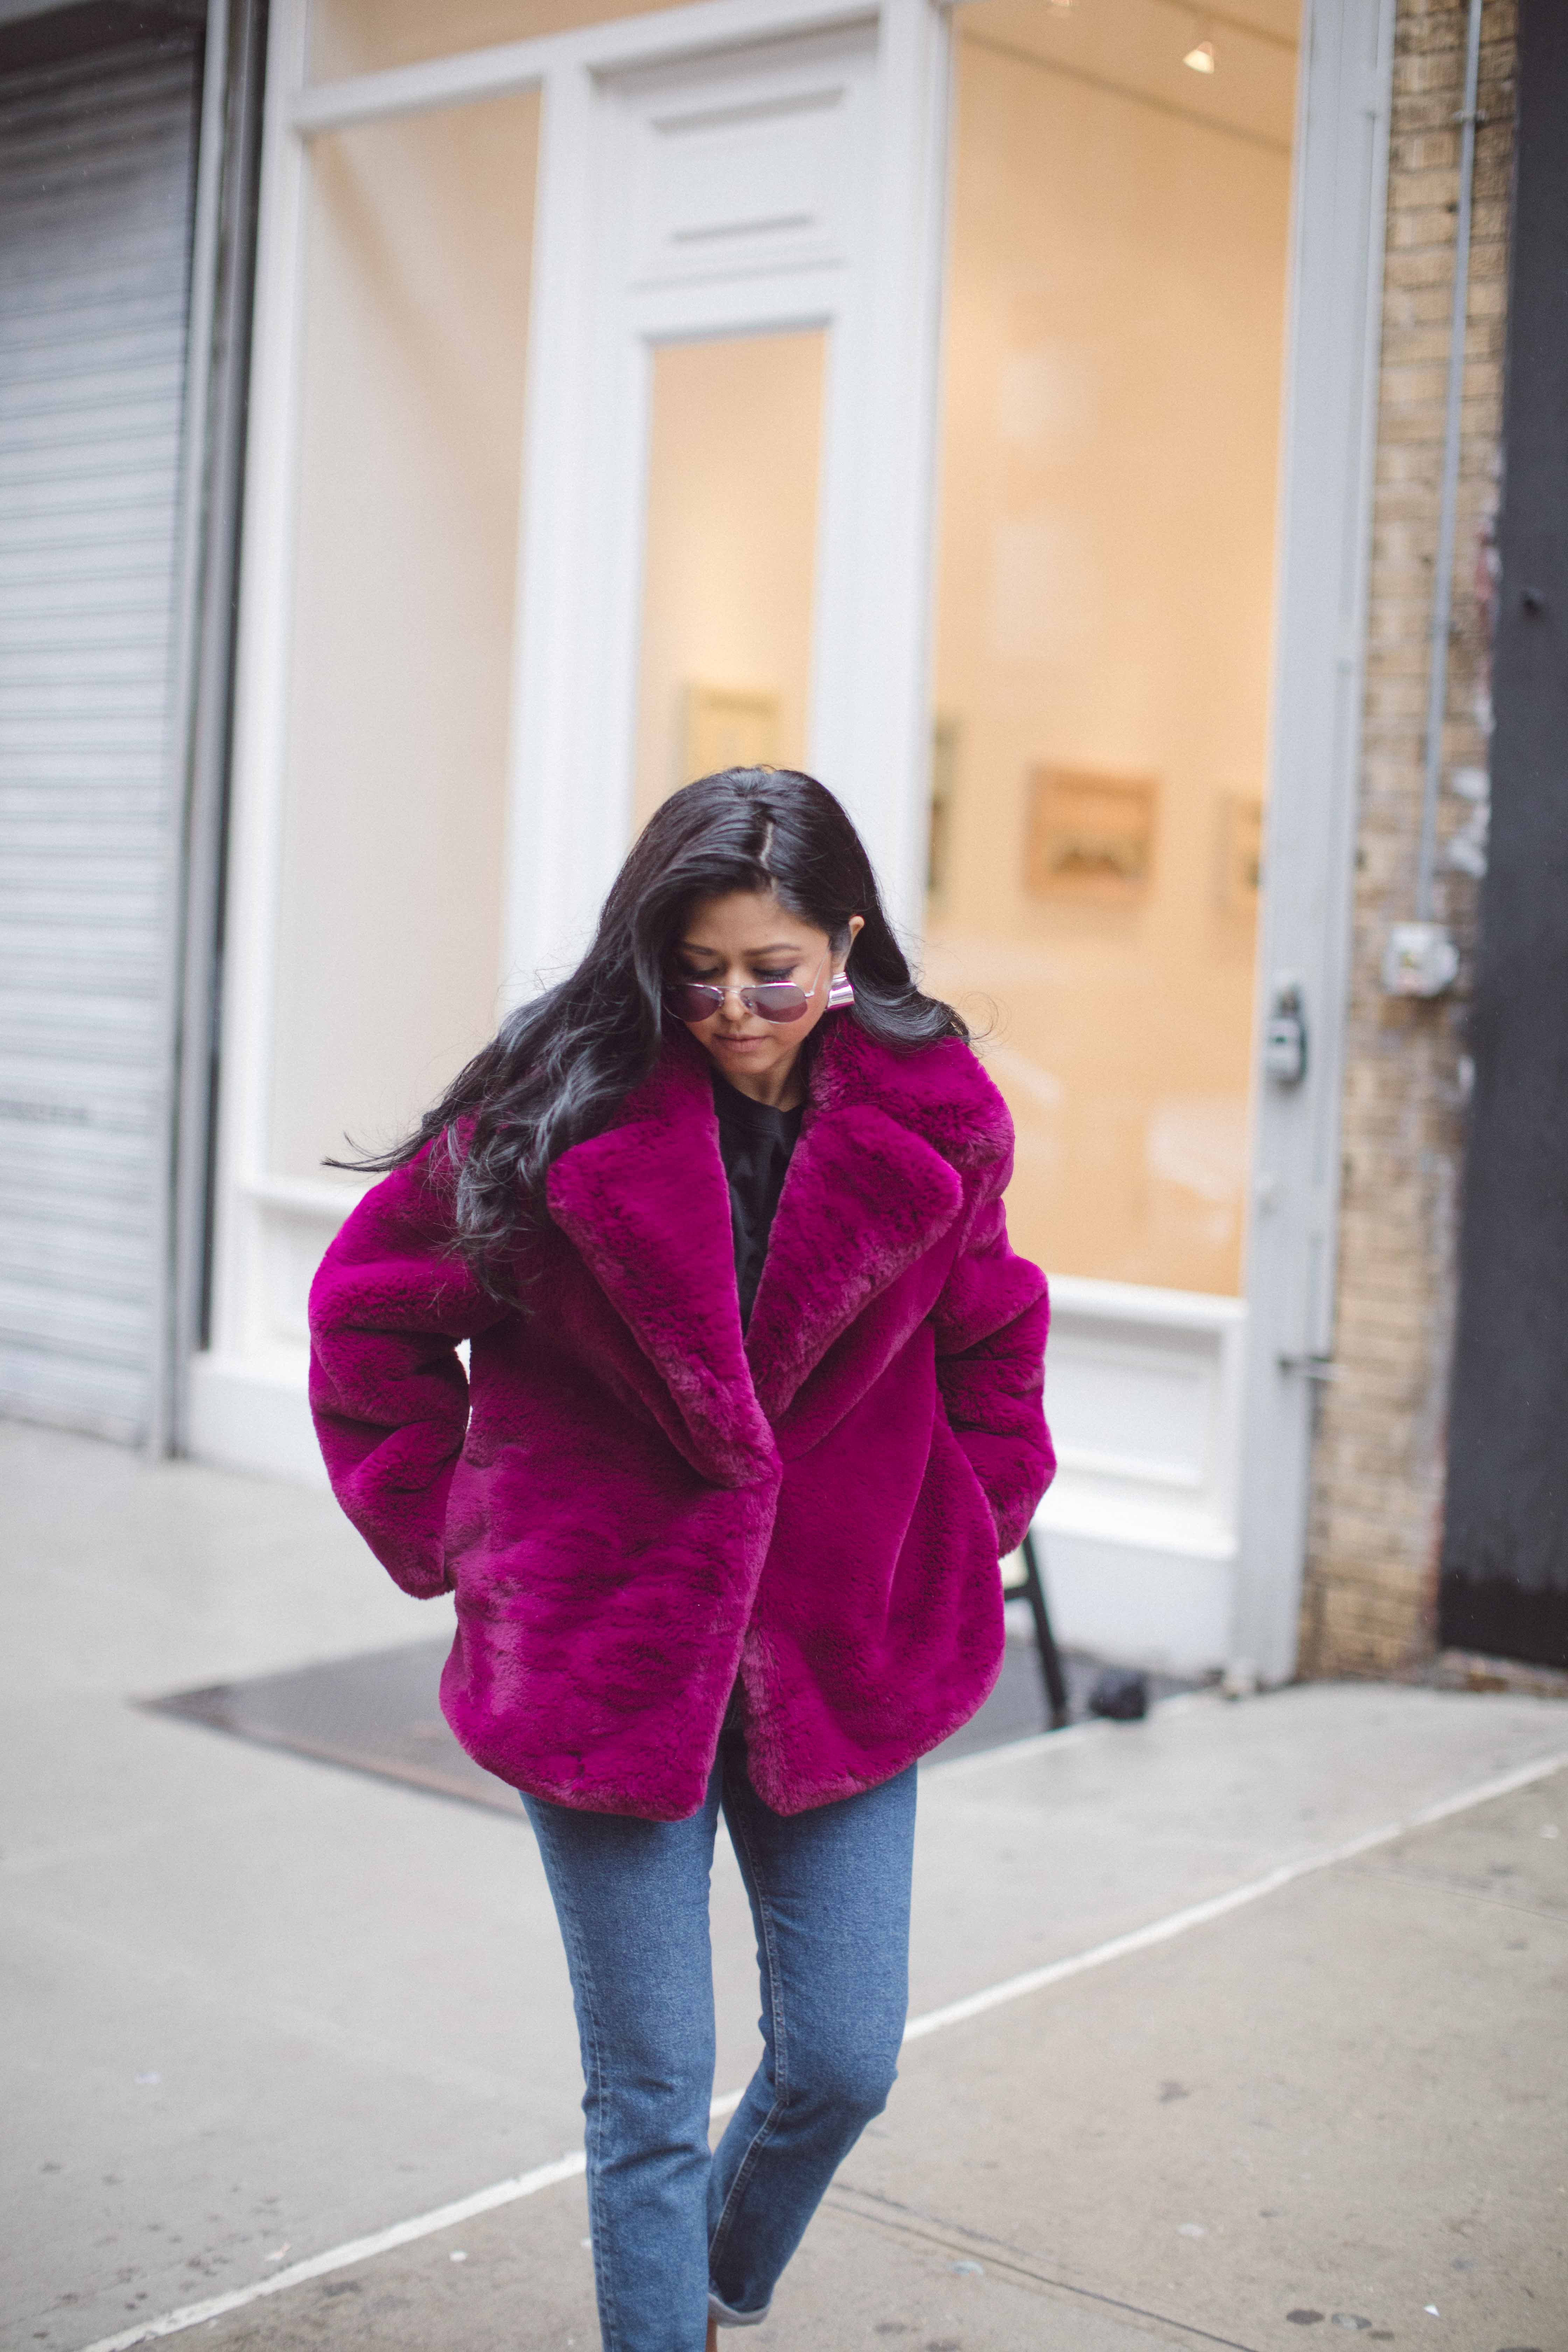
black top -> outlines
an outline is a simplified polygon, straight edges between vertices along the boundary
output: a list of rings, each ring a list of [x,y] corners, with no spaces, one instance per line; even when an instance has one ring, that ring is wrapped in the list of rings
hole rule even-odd
[[[737,1283],[742,1329],[748,1325],[789,1160],[800,1132],[805,1106],[786,1112],[761,1103],[737,1090],[715,1069],[713,1082],[721,1150],[729,1188]]]

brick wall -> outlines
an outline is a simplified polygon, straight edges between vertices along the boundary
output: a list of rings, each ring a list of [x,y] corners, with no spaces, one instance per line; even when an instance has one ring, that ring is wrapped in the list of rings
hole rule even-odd
[[[1361,797],[1353,905],[1354,961],[1346,1043],[1335,1381],[1321,1396],[1302,1612],[1301,1659],[1304,1673],[1385,1673],[1433,1649],[1466,1079],[1465,1024],[1475,917],[1475,882],[1449,863],[1449,846],[1471,806],[1446,787],[1441,806],[1437,916],[1452,925],[1466,959],[1454,992],[1430,1003],[1383,994],[1379,969],[1390,923],[1413,915],[1455,235],[1466,9],[1455,0],[1401,0],[1397,11]],[[1488,0],[1483,15],[1478,135],[1445,769],[1484,768],[1487,753],[1487,530],[1496,503],[1502,387],[1515,47],[1515,0]]]

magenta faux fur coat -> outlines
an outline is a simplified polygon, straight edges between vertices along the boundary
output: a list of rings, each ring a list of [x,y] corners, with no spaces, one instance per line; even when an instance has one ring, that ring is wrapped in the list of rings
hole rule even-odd
[[[500,1308],[450,1252],[447,1192],[421,1157],[385,1178],[355,1207],[326,1255],[311,1289],[311,1406],[336,1496],[395,1579],[416,1595],[455,1590],[458,1633],[441,1685],[444,1712],[467,1751],[508,1783],[571,1806],[673,1820],[700,1806],[736,1675],[751,1777],[770,1806],[790,1814],[886,1780],[969,1718],[995,1681],[1004,1643],[998,1557],[1018,1542],[1055,1468],[1041,1404],[1047,1307],[1044,1276],[1008,1247],[1002,1202],[1013,1146],[1006,1108],[967,1046],[956,1041],[895,1055],[837,1013],[822,1035],[748,1333],[740,1328],[728,1197],[706,1057],[682,1034],[608,1129],[564,1152],[548,1175],[551,1222],[529,1239],[529,1312]],[[456,1350],[471,1339],[471,1381]]]

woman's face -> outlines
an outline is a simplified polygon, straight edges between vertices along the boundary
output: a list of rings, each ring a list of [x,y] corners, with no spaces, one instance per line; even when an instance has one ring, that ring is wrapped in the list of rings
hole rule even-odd
[[[824,1015],[833,977],[847,957],[833,958],[827,935],[786,910],[772,893],[735,892],[698,903],[676,944],[670,977],[724,988],[724,1003],[706,1018],[685,1024],[730,1082],[752,1098],[778,1105],[799,1094],[798,1083],[792,1087],[801,1047]],[[809,1002],[798,1020],[773,1024],[742,1004],[736,991],[771,982],[790,982],[806,992]],[[863,926],[858,915],[849,923],[850,941]]]

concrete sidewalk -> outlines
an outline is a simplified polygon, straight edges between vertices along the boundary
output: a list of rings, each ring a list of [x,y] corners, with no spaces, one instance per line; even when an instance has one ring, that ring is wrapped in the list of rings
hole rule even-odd
[[[74,2352],[554,2159],[580,2146],[579,2083],[563,1966],[532,1843],[521,1823],[137,1712],[126,1699],[428,1634],[437,1618],[391,1590],[325,1497],[11,1428],[0,1433],[7,1500],[5,2015],[11,2038],[3,2343]],[[1026,2344],[1298,2343],[1314,2326],[1467,2347],[1568,2347],[1562,2077],[1568,1923],[1568,1793],[1559,1777],[1282,1885],[1256,1902],[910,2043],[890,2111],[856,2153],[786,2282],[768,2343],[1005,2351]],[[1535,1700],[1322,1685],[1233,1707],[1210,1698],[1173,1702],[1139,1727],[1100,1726],[936,1767],[922,1780],[912,2006],[924,2013],[1336,1852],[1348,1841],[1568,1750],[1568,1711]],[[242,2308],[192,2335],[206,2344],[530,2347],[595,2342],[580,2182]],[[754,2060],[756,1988],[743,1896],[722,1849],[714,1885],[721,2089],[738,2085]]]
[[[1568,2178],[1562,2126],[1568,2097],[1568,1776],[1563,1775],[1313,1876],[1228,1917],[910,2047],[889,2115],[852,2155],[782,2288],[763,2342],[781,2352],[902,2345],[921,2352],[1030,2352],[1046,2344],[1110,2352],[1156,2346],[1300,2347],[1310,2335],[1480,2352],[1568,2345]],[[217,2352],[497,2352],[596,2344],[582,2184],[574,2183],[237,2314],[199,2333]]]

